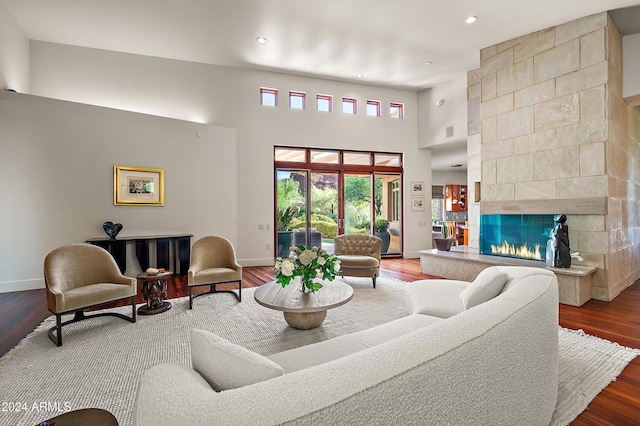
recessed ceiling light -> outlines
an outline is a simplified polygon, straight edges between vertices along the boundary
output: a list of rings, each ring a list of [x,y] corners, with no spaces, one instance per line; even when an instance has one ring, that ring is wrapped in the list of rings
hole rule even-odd
[[[471,16],[467,18],[466,18],[464,22],[467,24],[472,24],[476,22],[479,18],[476,16]]]
[[[363,78],[364,75],[362,73],[358,73],[356,76],[358,78]]]
[[[256,38],[256,42],[260,44],[265,44],[267,41],[268,40],[264,37],[260,36]]]
[[[445,103],[445,99],[442,98],[440,99],[436,102],[436,106],[440,107],[441,106]]]
[[[430,66],[428,65],[432,65],[432,62],[430,61],[425,61],[424,64],[425,65]]]

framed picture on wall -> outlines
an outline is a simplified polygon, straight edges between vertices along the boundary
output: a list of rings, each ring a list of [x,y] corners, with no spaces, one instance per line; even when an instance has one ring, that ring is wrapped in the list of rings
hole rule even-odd
[[[411,189],[410,187],[410,192],[412,196],[425,195],[424,184],[424,182],[419,181],[415,181],[410,183]]]
[[[164,206],[164,169],[156,168],[133,167],[114,165],[114,205],[139,205],[160,206]]]
[[[419,212],[420,211],[425,211],[425,197],[412,197],[411,200],[411,210]]]

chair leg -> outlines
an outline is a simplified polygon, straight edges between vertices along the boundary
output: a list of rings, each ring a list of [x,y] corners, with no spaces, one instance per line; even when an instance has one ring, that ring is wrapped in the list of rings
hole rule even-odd
[[[48,330],[48,336],[50,340],[56,344],[59,348],[62,344],[61,328],[62,328],[61,314],[56,314],[56,325]],[[54,331],[55,329],[55,333],[54,335]]]
[[[57,341],[56,343],[58,347],[62,345],[62,320],[61,322],[62,315],[57,313],[56,318],[56,329]]]
[[[373,287],[375,290],[376,286],[376,280],[377,276],[375,273],[372,278],[373,283]]]
[[[236,299],[241,303],[242,293],[242,281],[238,279],[238,291],[232,290],[217,290],[217,284],[223,284],[232,283],[235,281],[230,281],[218,283],[198,284],[199,285],[209,285],[209,291],[200,293],[193,295],[192,292],[192,287],[189,287],[189,309],[192,309],[193,299],[201,296],[220,293],[229,293],[233,294]]]
[[[94,306],[100,306],[101,304],[94,305],[85,307],[85,308],[74,311],[69,311],[61,313],[57,313],[50,311],[56,315],[56,325],[48,330],[48,336],[58,347],[62,345],[62,327],[69,324],[82,321],[89,318],[108,316],[113,316],[135,323],[137,319],[136,302],[136,295],[131,296],[132,312],[131,318],[125,315],[117,312],[103,312],[90,315],[85,315],[84,309]],[[74,313],[74,317],[70,320],[62,322],[62,315]],[[125,298],[117,300],[125,300]]]
[[[132,296],[131,300],[132,306],[132,315],[133,321],[131,322],[135,323],[137,320],[136,300],[136,296]]]

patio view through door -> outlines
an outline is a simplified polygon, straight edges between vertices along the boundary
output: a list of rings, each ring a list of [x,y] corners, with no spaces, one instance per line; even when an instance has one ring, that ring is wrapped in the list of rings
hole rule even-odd
[[[344,212],[345,225],[342,233],[347,234],[355,234],[359,233],[366,234],[371,234],[370,226],[371,222],[371,174],[354,174],[350,173],[345,175],[344,180],[345,183]]]
[[[303,244],[324,248],[328,253],[333,253],[333,238],[341,233],[339,225],[341,215],[339,211],[338,184],[339,176],[338,172],[312,172],[311,177],[310,224],[307,228],[309,231],[309,238],[298,240]]]
[[[275,147],[275,178],[276,256],[283,257],[290,256],[289,246],[305,245],[318,246],[333,254],[333,239],[340,234],[375,234],[383,240],[383,255],[402,255],[402,171],[401,154],[298,148]]]

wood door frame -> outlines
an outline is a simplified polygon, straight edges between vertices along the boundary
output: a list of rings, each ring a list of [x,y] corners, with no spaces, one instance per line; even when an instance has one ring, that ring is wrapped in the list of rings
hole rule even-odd
[[[388,175],[398,175],[400,180],[401,196],[400,246],[399,253],[390,255],[397,257],[402,256],[404,241],[404,181],[403,154],[395,152],[373,151],[363,151],[347,149],[320,148],[293,146],[274,146],[274,218],[277,213],[277,175],[279,171],[303,172],[307,174],[307,186],[305,190],[307,194],[305,202],[306,209],[307,238],[310,239],[311,217],[311,173],[337,173],[338,179],[338,207],[337,211],[338,221],[338,235],[344,234],[345,210],[344,178],[346,174],[367,175],[371,177],[370,181],[371,185],[370,190],[372,198],[370,209],[371,225],[371,232],[374,232],[375,210],[374,200],[375,192],[375,174]],[[276,153],[277,149],[289,149],[304,152],[304,161],[276,161]],[[311,161],[311,150],[318,151],[336,152],[338,156],[338,163],[323,163]],[[353,153],[370,154],[370,165],[344,164],[344,152]],[[399,156],[400,160],[400,166],[375,166],[375,154]],[[274,226],[274,232],[277,237],[277,226]]]

